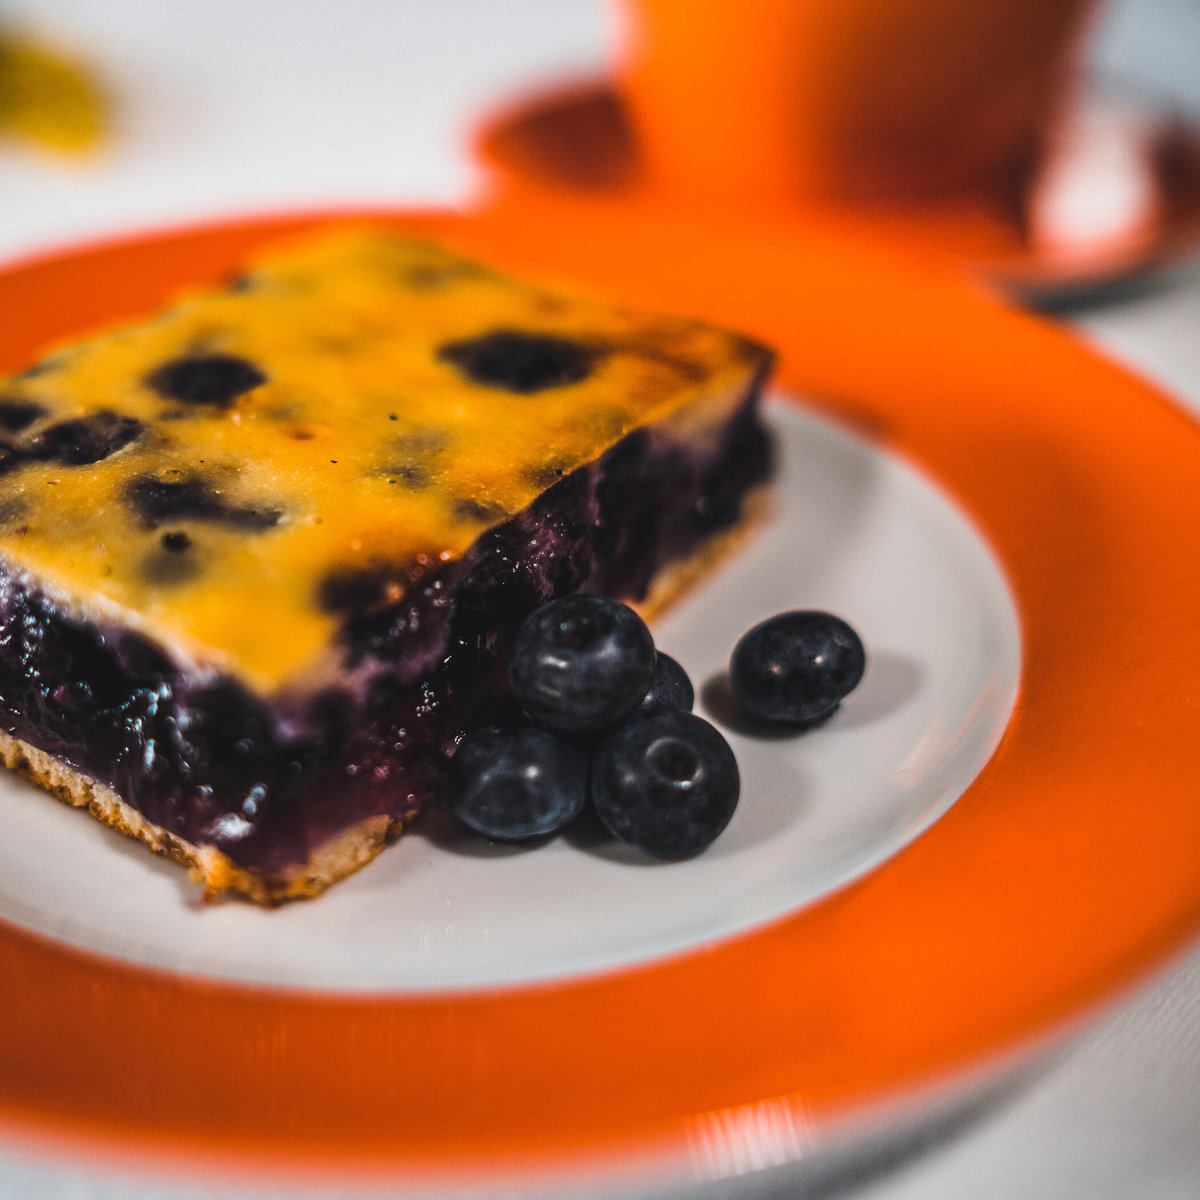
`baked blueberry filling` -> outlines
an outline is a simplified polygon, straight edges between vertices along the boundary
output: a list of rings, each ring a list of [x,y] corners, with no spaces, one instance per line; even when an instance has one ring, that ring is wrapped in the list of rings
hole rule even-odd
[[[740,519],[745,493],[769,473],[769,446],[750,396],[704,450],[645,427],[621,440],[598,460],[566,475],[517,516],[483,533],[461,560],[415,581],[384,569],[328,580],[314,601],[342,616],[343,683],[304,697],[268,702],[231,678],[184,670],[137,633],[72,617],[20,578],[0,572],[0,720],[10,733],[109,785],[152,822],[195,845],[215,845],[240,866],[272,874],[307,861],[314,849],[369,815],[405,816],[435,798],[461,736],[495,721],[505,704],[509,641],[526,614],[556,595],[582,589],[640,601],[658,570]],[[267,513],[223,509],[199,481],[136,481],[127,497],[147,522],[165,524],[181,516],[233,521],[250,530],[264,527]],[[195,548],[187,535],[166,530],[156,560],[159,571],[185,571]]]
[[[553,596],[583,588],[640,601],[656,571],[739,519],[745,493],[768,473],[769,445],[749,402],[728,423],[717,450],[704,458],[656,432],[641,430],[622,440],[596,462],[564,477],[515,518],[481,535],[462,562],[410,586],[399,601],[386,571],[328,581],[320,602],[344,614],[341,637],[347,683],[297,701],[266,703],[233,679],[184,671],[136,633],[72,618],[40,592],[9,576],[0,581],[0,718],[8,731],[108,785],[159,827],[198,845],[215,845],[243,867],[272,873],[306,861],[315,847],[369,815],[404,816],[435,798],[458,739],[495,720],[503,703],[509,643],[524,616]],[[186,565],[192,544],[168,532],[160,558]]]

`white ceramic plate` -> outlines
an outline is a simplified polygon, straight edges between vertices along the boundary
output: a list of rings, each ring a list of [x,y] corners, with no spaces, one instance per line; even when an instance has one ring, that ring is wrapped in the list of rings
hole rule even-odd
[[[1005,728],[1016,694],[1020,665],[1019,623],[1003,574],[976,531],[938,488],[919,472],[807,411],[782,403],[770,407],[781,459],[773,511],[764,526],[655,629],[658,644],[686,665],[699,691],[697,710],[726,729],[743,775],[742,801],[729,828],[704,855],[678,864],[649,861],[584,828],[532,848],[495,847],[432,813],[375,862],[319,900],[268,912],[237,901],[205,906],[184,872],[12,776],[0,778],[0,918],[100,953],[191,974],[311,988],[403,992],[559,978],[635,963],[690,949],[786,914],[859,876],[906,845],[949,807],[984,765]],[[791,608],[821,608],[841,614],[861,633],[869,654],[864,682],[829,722],[803,735],[764,737],[741,727],[722,682],[725,665],[736,639],[755,622]]]

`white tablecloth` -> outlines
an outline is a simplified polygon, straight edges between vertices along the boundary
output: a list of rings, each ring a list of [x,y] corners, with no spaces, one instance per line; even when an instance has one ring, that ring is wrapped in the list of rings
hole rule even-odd
[[[604,70],[614,36],[603,0],[214,0],[9,0],[4,9],[74,41],[109,74],[120,102],[118,140],[105,162],[85,169],[6,149],[0,162],[0,260],[99,233],[168,225],[224,213],[336,203],[449,203],[469,197],[477,179],[462,146],[479,113],[543,80]],[[1200,954],[1198,950],[1126,1001],[1045,1074],[969,1128],[887,1173],[841,1193],[859,1200],[1177,1200],[1200,1196]],[[1107,304],[1070,315],[1087,336],[1158,381],[1200,413],[1200,266],[1191,266]],[[1102,26],[1094,53],[1097,62],[1137,86],[1161,90],[1200,112],[1200,6],[1193,0],[1118,0]],[[14,1200],[150,1200],[183,1193],[213,1200],[230,1192],[199,1182],[172,1189],[122,1170],[46,1161],[11,1143],[0,1146],[0,1196]],[[753,1193],[787,1195],[787,1187],[759,1179]]]

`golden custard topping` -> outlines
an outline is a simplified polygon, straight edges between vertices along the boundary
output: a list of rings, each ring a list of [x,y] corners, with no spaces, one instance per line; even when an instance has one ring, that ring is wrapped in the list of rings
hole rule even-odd
[[[226,290],[187,297],[159,318],[68,346],[0,385],[0,555],[49,594],[84,615],[108,615],[152,638],[183,660],[232,672],[265,695],[297,684],[326,661],[341,619],[321,595],[330,577],[386,567],[394,601],[413,580],[461,556],[483,531],[520,511],[564,473],[592,460],[633,428],[668,418],[702,396],[741,384],[763,352],[735,335],[679,318],[653,316],[516,281],[435,246],[378,231],[347,230],[307,240],[259,261]]]

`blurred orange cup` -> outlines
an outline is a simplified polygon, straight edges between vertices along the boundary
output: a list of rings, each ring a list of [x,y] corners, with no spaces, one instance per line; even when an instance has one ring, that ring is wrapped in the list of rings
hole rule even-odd
[[[658,187],[697,202],[725,205],[806,201],[916,201],[954,192],[1003,189],[1032,168],[1069,90],[1091,0],[712,0],[626,0],[629,40],[621,77],[622,93],[634,124],[645,168]]]

